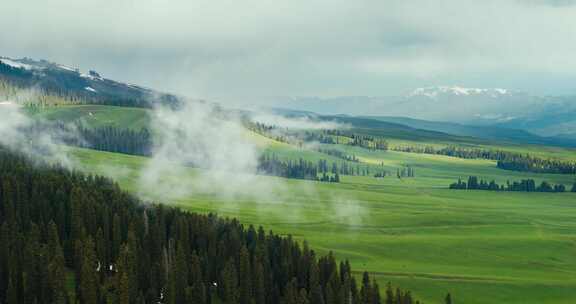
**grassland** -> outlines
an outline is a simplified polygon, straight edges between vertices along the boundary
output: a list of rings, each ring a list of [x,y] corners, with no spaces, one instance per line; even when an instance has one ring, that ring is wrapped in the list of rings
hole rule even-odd
[[[232,176],[219,187],[203,189],[206,171],[174,165],[161,179],[164,186],[146,187],[141,184],[142,171],[150,163],[148,158],[73,148],[70,153],[82,169],[112,177],[125,189],[146,198],[176,205],[195,212],[215,212],[223,216],[238,217],[242,222],[257,225],[307,241],[318,251],[334,251],[338,257],[349,259],[356,270],[367,270],[378,276],[382,286],[387,282],[412,290],[416,297],[426,303],[441,303],[446,292],[451,292],[458,303],[574,303],[576,298],[576,194],[524,193],[448,190],[447,185],[459,178],[473,175],[496,180],[500,183],[527,178],[571,185],[575,176],[516,172],[497,169],[493,161],[460,159],[444,156],[394,152],[370,151],[352,146],[330,145],[331,149],[338,149],[357,156],[362,163],[393,170],[407,164],[416,169],[416,178],[399,179],[343,176],[340,185],[261,176],[250,180],[243,191],[222,193],[218,188],[234,186],[234,179],[243,180],[243,176]],[[71,121],[83,120],[92,126],[112,125],[137,129],[149,125],[147,110],[116,107],[90,106],[52,108],[36,114],[48,119]],[[337,158],[277,142],[253,133],[246,133],[247,139],[257,144],[260,149],[275,153],[282,158],[303,158],[314,161],[322,158],[339,162]],[[576,151],[563,148],[497,143],[477,142],[470,140],[458,144],[521,152],[528,152],[542,156],[575,160]],[[454,143],[441,138],[437,140],[407,138],[404,133],[396,139],[391,135],[390,144],[414,144],[445,145]],[[170,186],[172,182],[190,187],[186,195],[166,197],[175,192]]]
[[[366,162],[383,162],[392,168],[406,163],[416,167],[417,178],[409,179],[357,177],[345,176],[341,184],[327,184],[270,177],[259,177],[254,184],[269,185],[271,181],[285,185],[274,193],[260,198],[252,194],[240,194],[230,197],[204,192],[193,193],[172,202],[186,209],[199,212],[216,212],[222,216],[238,217],[242,222],[262,225],[268,229],[309,241],[313,248],[322,251],[334,251],[338,257],[350,259],[356,269],[369,271],[377,275],[382,283],[389,282],[413,290],[416,296],[427,303],[438,303],[449,290],[460,303],[573,303],[576,298],[576,195],[571,193],[557,194],[533,193],[496,193],[485,191],[453,191],[446,189],[446,185],[460,176],[475,175],[495,177],[500,180],[523,178],[526,174],[500,170],[494,167],[494,162],[479,160],[463,160],[449,157],[393,152],[369,152],[348,147],[341,147],[357,154]],[[86,170],[103,174],[123,172],[114,176],[126,189],[151,198],[159,198],[155,189],[142,189],[138,182],[140,171],[149,162],[146,158],[76,149],[72,152]],[[187,168],[177,176],[165,176],[168,180],[173,178],[193,184],[204,175],[202,170]],[[314,157],[314,151],[301,154],[278,143],[270,148],[286,156],[295,155]],[[569,184],[574,177],[555,175],[544,175],[537,178]]]
[[[79,122],[89,127],[99,127],[110,126],[124,128],[129,128],[135,130],[140,130],[141,128],[148,127],[150,123],[150,118],[148,110],[141,108],[136,108],[98,105],[68,105],[66,106],[59,106],[47,107],[33,114],[37,118],[54,121],[71,122]]]

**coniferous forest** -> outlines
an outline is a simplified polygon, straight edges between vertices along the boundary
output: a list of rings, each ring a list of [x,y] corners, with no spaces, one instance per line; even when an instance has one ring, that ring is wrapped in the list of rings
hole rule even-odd
[[[70,171],[56,166],[33,163],[25,158],[0,149],[0,262],[0,303],[14,304],[19,303],[206,303],[277,304],[310,303],[341,304],[416,303],[408,291],[394,290],[389,285],[385,295],[380,295],[378,284],[366,273],[357,281],[348,261],[338,261],[331,255],[318,255],[305,244],[301,244],[289,237],[282,237],[255,227],[245,227],[235,220],[191,213],[167,206],[145,203],[122,191],[109,179]]]
[[[576,163],[557,159],[549,159],[536,157],[531,155],[512,152],[499,150],[486,149],[451,146],[440,148],[424,145],[422,146],[415,145],[411,146],[398,146],[391,149],[399,152],[420,153],[427,154],[442,155],[466,159],[487,159],[497,161],[497,167],[501,169],[526,172],[541,173],[572,174],[576,174]]]
[[[480,179],[476,176],[470,176],[467,182],[463,181],[460,178],[457,182],[450,184],[449,188],[459,190],[478,190],[501,191],[531,192],[566,192],[567,190],[566,186],[562,184],[552,184],[543,180],[539,185],[532,179],[526,179],[519,181],[508,182],[505,184],[498,184],[495,180],[487,181],[483,179]],[[576,185],[575,183],[571,191],[572,192],[576,192]]]

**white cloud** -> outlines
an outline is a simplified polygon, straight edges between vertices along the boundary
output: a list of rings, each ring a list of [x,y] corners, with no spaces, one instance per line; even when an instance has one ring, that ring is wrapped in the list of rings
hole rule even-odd
[[[543,90],[566,90],[572,88],[570,82],[561,80],[575,77],[576,63],[572,58],[576,47],[576,9],[572,1],[490,0],[402,1],[398,0],[336,1],[321,0],[311,1],[240,1],[176,0],[168,2],[157,0],[106,0],[97,2],[65,0],[8,0],[3,2],[3,10],[10,12],[0,19],[0,27],[12,29],[0,35],[0,44],[7,55],[44,57],[70,65],[98,69],[106,76],[127,80],[148,86],[187,94],[196,97],[221,97],[222,101],[242,96],[301,95],[386,95],[406,89],[440,83],[452,83],[456,78],[465,85],[486,87],[510,86],[514,89]]]

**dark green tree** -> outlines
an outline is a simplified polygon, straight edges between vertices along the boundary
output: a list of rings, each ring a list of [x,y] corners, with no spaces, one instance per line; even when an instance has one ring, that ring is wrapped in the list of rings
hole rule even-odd
[[[98,292],[99,288],[98,275],[98,269],[101,270],[101,266],[96,259],[95,246],[92,238],[89,236],[83,244],[82,251],[82,261],[80,274],[81,275],[78,281],[79,293],[81,302],[87,304],[97,304],[99,296]]]

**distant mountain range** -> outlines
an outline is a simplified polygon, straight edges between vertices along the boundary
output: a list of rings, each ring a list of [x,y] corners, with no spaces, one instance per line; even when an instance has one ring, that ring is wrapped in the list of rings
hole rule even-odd
[[[439,86],[435,87],[418,88],[402,96],[384,96],[380,97],[356,96],[325,98],[312,97],[292,98],[283,98],[276,103],[285,108],[335,115],[342,114],[361,116],[401,117],[408,117],[431,122],[446,122],[472,126],[489,126],[508,129],[516,129],[545,137],[576,138],[576,96],[533,96],[526,93],[499,88],[468,88],[456,86]]]
[[[491,89],[467,88],[455,86],[441,86],[435,87],[418,88],[402,96],[349,96],[329,98],[306,97],[300,98],[286,98],[280,102],[283,107],[329,114],[370,115],[395,116],[410,117],[429,120],[462,122],[479,121],[501,122],[513,119],[520,115],[524,115],[530,112],[530,108],[540,103],[541,99],[530,96],[521,92],[517,92],[499,88]]]

